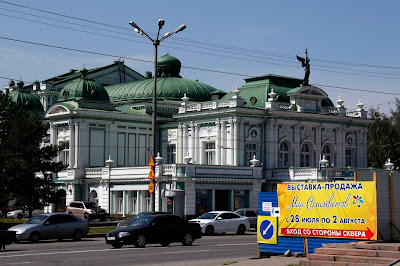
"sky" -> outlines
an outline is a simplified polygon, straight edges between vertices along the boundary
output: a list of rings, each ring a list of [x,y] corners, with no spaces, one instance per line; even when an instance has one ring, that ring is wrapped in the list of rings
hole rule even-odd
[[[158,51],[159,56],[169,54],[178,58],[182,62],[181,77],[199,81],[228,92],[245,84],[245,78],[274,74],[304,79],[304,70],[295,55],[304,56],[307,48],[311,67],[310,84],[317,86],[326,92],[335,105],[340,95],[348,111],[353,111],[360,100],[365,104],[364,109],[374,108],[388,114],[395,105],[395,99],[400,96],[398,85],[400,78],[400,30],[399,1],[342,0],[330,1],[239,1],[235,0],[225,1],[158,1],[88,0],[84,1],[24,0],[0,0],[0,87],[7,85],[10,78],[30,82],[47,79],[67,72],[71,69],[91,68],[110,64],[115,60],[124,60],[125,64],[143,75],[148,71],[153,71],[154,47],[149,40],[133,31],[128,21],[133,21],[153,38],[156,34],[158,19],[165,19],[165,24],[160,34],[173,31],[182,24],[187,25],[186,29],[161,42]]]

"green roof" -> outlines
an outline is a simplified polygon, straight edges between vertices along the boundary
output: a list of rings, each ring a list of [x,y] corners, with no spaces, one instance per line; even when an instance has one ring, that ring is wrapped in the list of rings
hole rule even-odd
[[[290,103],[290,97],[286,94],[296,92],[301,88],[301,84],[303,80],[291,77],[270,74],[261,76],[245,79],[246,83],[240,88],[240,97],[245,100],[245,107],[265,109],[265,104],[269,97],[268,94],[273,89],[276,94],[277,94],[276,98],[278,102],[283,102]],[[322,106],[333,106],[332,101],[328,98],[322,100]],[[223,97],[223,99],[230,99],[235,95],[232,91]]]
[[[99,83],[93,80],[86,78],[87,72],[86,68],[81,70],[82,75],[80,79],[74,80],[66,84],[60,92],[58,97],[58,101],[81,100],[104,101],[109,102],[109,97],[106,91],[103,86]]]
[[[30,91],[23,88],[24,84],[22,81],[17,82],[18,88],[14,90],[10,93],[10,97],[12,101],[21,106],[24,110],[25,111],[34,113],[43,114],[44,110],[39,97],[35,95],[30,93]]]

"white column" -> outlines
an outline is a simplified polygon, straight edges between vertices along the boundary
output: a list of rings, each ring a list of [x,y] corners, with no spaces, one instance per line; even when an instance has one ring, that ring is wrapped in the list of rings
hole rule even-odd
[[[200,145],[200,126],[197,124],[194,125],[195,129],[195,149],[194,154],[195,152],[195,158],[196,164],[201,164],[201,158],[200,154],[202,150],[201,146]]]
[[[122,191],[123,199],[122,198],[123,204],[122,210],[123,214],[122,212],[122,217],[125,217],[126,216],[127,208],[127,201],[126,203],[127,197],[127,191]]]
[[[226,133],[226,121],[221,121],[221,142],[220,142],[222,147],[221,148],[221,165],[226,165],[227,163],[226,158],[226,142],[227,138]]]
[[[230,140],[229,149],[230,159],[229,161],[230,165],[234,165],[234,121],[231,117],[229,121],[230,125],[230,132],[229,136]]]
[[[301,152],[300,133],[300,125],[295,125],[294,140],[294,166],[299,167],[300,165],[300,156]]]
[[[177,155],[177,163],[183,163],[183,144],[183,134],[182,125],[181,121],[178,126],[178,132]]]
[[[194,123],[192,120],[190,124],[191,131],[189,143],[190,153],[191,158],[192,156],[192,163],[196,161],[195,148],[195,128]]]
[[[221,131],[220,124],[221,124],[219,119],[218,117],[215,123],[216,125],[217,140],[216,138],[216,165],[221,165]]]
[[[322,128],[321,126],[317,126],[316,129],[316,139],[315,143],[316,143],[315,151],[314,166],[318,167],[319,163],[320,156],[322,153],[322,144],[321,142]],[[330,164],[332,163],[331,161]]]
[[[235,119],[234,120],[234,132],[233,136],[234,142],[233,140],[234,148],[234,164],[232,165],[238,166],[239,164],[239,152],[240,148],[239,141],[239,119],[237,118]]]
[[[78,164],[79,150],[79,125],[78,123],[74,123],[75,134],[74,151],[74,168],[78,168]]]
[[[182,160],[182,164],[184,162],[184,158],[187,154],[188,150],[188,135],[187,126],[184,124],[182,124],[183,138],[182,144],[183,148]]]
[[[57,127],[54,123],[50,123],[50,144],[53,145],[57,145]]]
[[[68,122],[69,126],[69,168],[73,168],[74,164],[75,144],[75,132],[73,119]]]

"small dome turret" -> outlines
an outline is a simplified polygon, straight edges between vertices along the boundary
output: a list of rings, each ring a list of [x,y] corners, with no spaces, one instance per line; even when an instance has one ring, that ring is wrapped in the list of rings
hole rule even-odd
[[[11,97],[12,101],[21,106],[24,110],[25,111],[33,113],[43,114],[44,110],[42,105],[38,96],[31,94],[29,90],[25,89],[24,88],[24,84],[21,80],[17,82],[18,88],[13,90],[10,94],[10,99]],[[11,83],[15,83],[10,81],[10,85],[11,87]]]
[[[101,84],[91,79],[87,78],[88,70],[84,68],[80,71],[81,73],[81,77],[66,84],[60,93],[58,97],[58,101],[77,100],[104,101],[109,102],[109,97],[107,92]]]

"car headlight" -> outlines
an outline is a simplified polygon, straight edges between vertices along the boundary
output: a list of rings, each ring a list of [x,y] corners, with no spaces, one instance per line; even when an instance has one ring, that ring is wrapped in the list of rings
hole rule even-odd
[[[120,238],[126,237],[131,235],[130,234],[129,232],[120,232],[118,235],[119,239]]]

